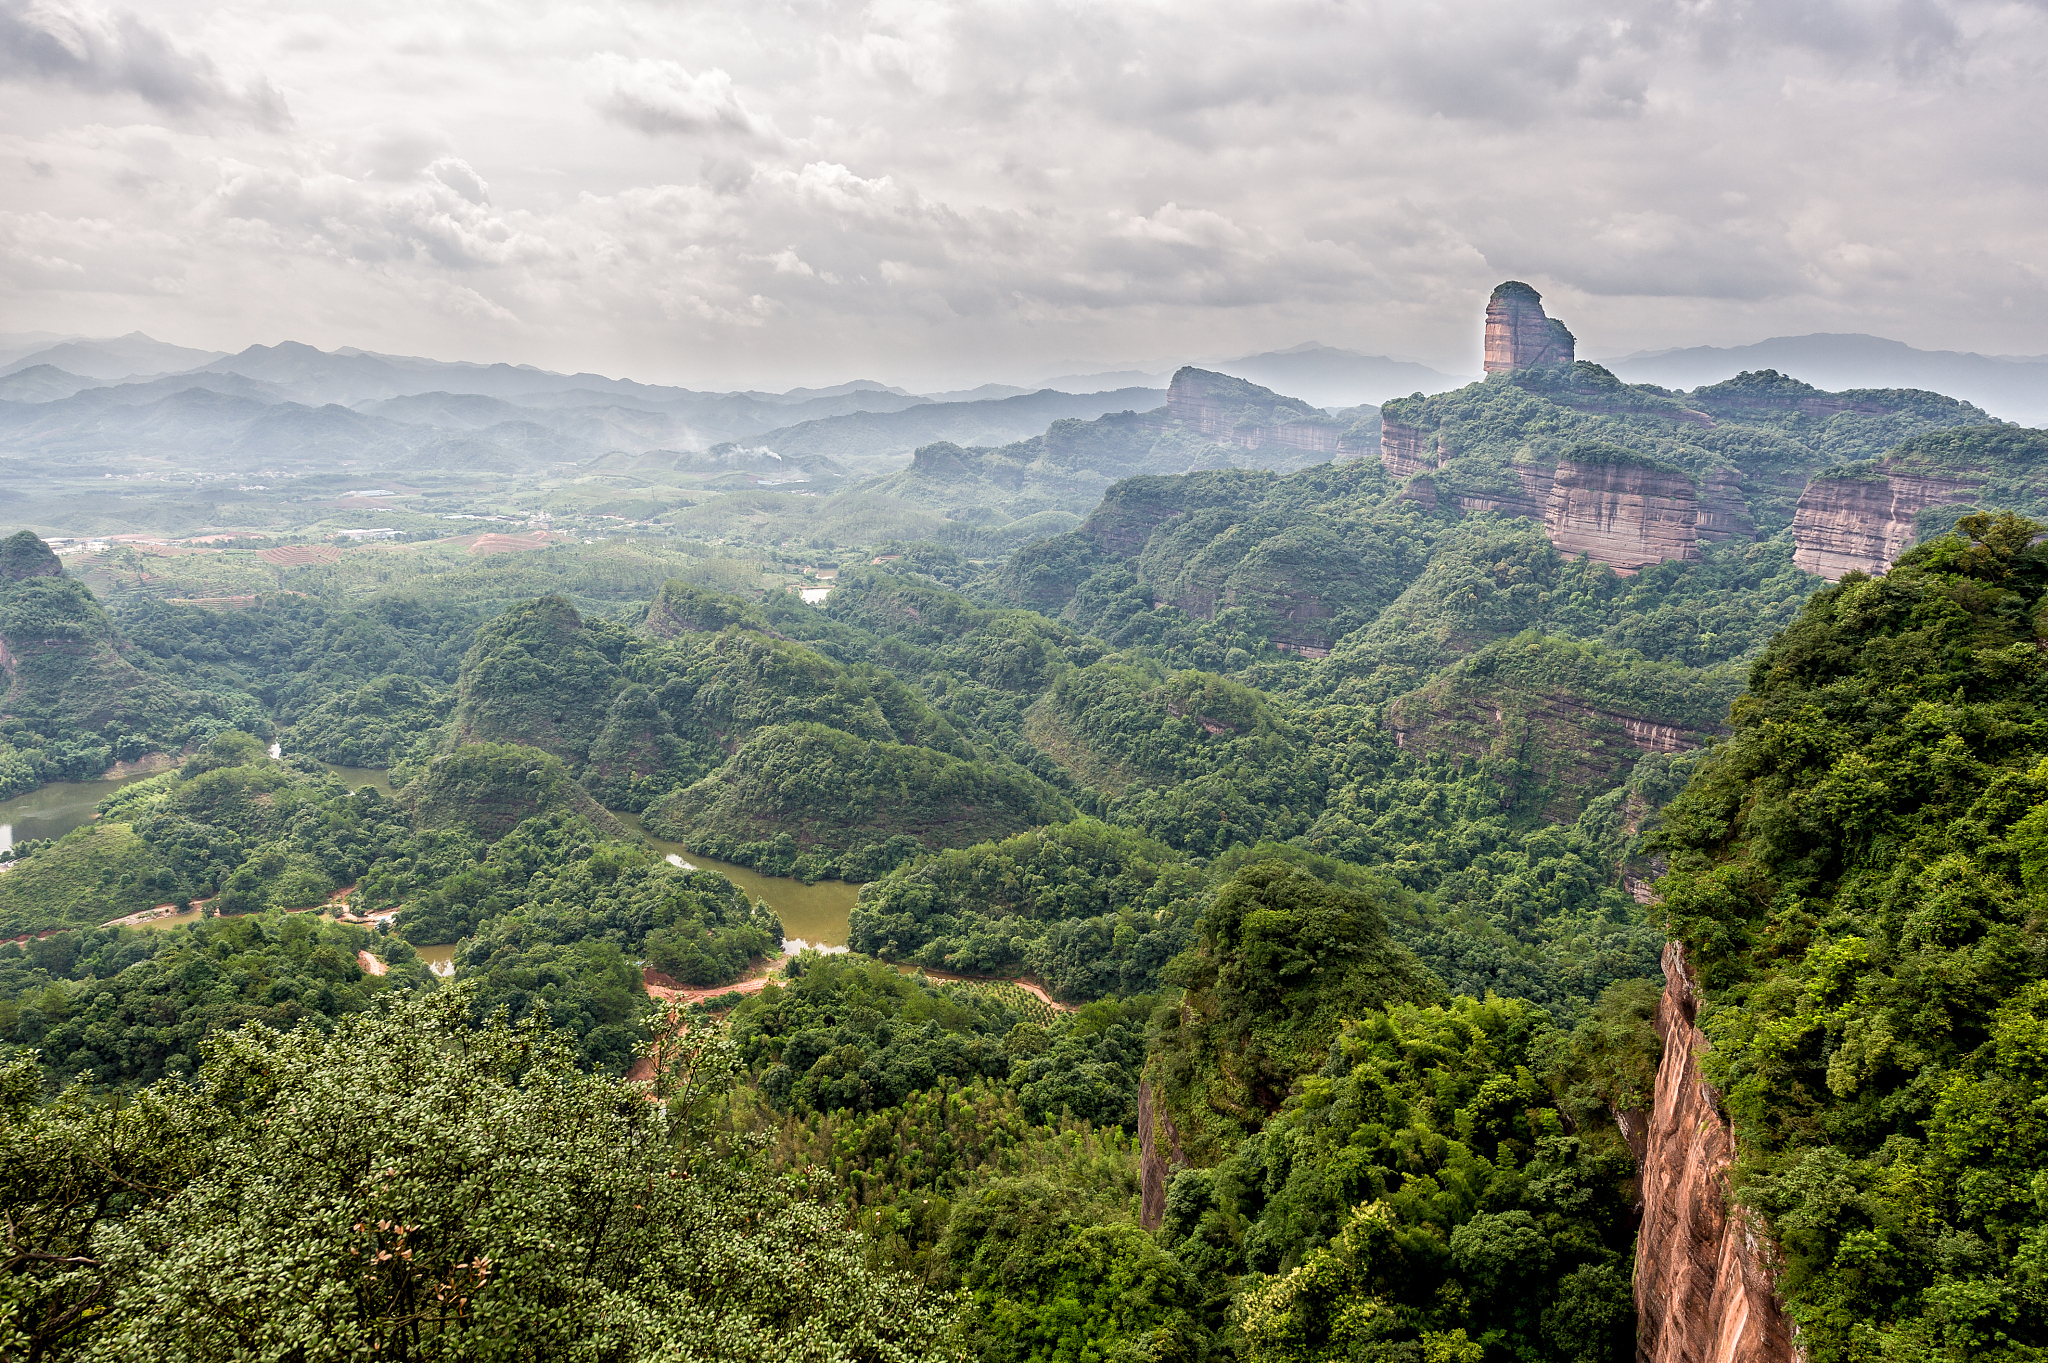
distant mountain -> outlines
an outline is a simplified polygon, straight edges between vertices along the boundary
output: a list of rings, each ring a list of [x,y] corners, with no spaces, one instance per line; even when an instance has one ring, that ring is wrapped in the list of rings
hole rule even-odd
[[[855,413],[803,422],[748,438],[748,443],[760,445],[789,458],[825,456],[870,474],[901,467],[917,447],[943,441],[970,447],[1002,446],[1042,434],[1052,422],[1065,418],[1091,420],[1110,412],[1151,410],[1163,404],[1165,392],[1152,388],[1131,388],[1077,396],[1051,390],[987,401],[924,404],[891,413]]]
[[[20,359],[60,343],[80,339],[76,335],[38,331],[16,333],[0,332],[0,366],[9,365]]]
[[[1034,391],[1048,388],[1063,392],[1078,393],[1105,391],[1130,387],[1165,388],[1176,366],[1170,365],[1156,370],[1124,369],[1065,375],[1049,378],[1025,391]]]
[[[1313,406],[1329,409],[1381,404],[1386,400],[1420,391],[1427,393],[1447,391],[1468,382],[1471,376],[1454,376],[1417,363],[1364,354],[1311,342],[1286,349],[1230,358],[1197,358],[1192,362],[1207,371],[1224,374],[1305,399]],[[1165,387],[1181,363],[1154,366],[1071,374],[1046,379],[1038,387],[1077,393],[1124,387]]]
[[[0,378],[0,400],[35,403],[51,401],[67,397],[81,390],[96,386],[96,381],[66,372],[48,364],[38,364]]]
[[[1893,340],[1868,335],[1823,333],[1792,337],[1777,337],[1750,345],[1729,348],[1704,346],[1632,354],[1601,361],[1626,381],[1686,390],[1725,380],[1740,372],[1774,370],[1827,390],[1870,388],[1913,388],[1930,390],[1969,401],[1998,417],[2032,426],[2048,425],[2048,357],[1995,357],[1954,351],[1924,351]]]
[[[1416,392],[1432,393],[1446,391],[1470,382],[1470,376],[1453,376],[1418,363],[1362,354],[1310,342],[1290,349],[1203,363],[1204,368],[1303,398],[1317,407],[1336,408],[1379,403]]]
[[[155,375],[195,368],[221,356],[222,352],[196,349],[160,342],[138,331],[121,337],[108,339],[79,339],[62,342],[30,353],[0,368],[0,377],[40,365],[50,365],[66,372],[105,382],[140,375]]]

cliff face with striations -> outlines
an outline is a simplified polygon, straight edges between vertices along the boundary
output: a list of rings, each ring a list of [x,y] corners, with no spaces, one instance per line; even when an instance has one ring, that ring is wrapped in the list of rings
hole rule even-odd
[[[1729,1204],[1727,1171],[1736,1158],[1732,1127],[1720,1110],[1719,1097],[1698,1075],[1697,1058],[1709,1045],[1695,1024],[1697,1005],[1682,947],[1668,944],[1663,961],[1667,983],[1656,1020],[1664,1045],[1642,1164],[1643,1211],[1634,1281],[1638,1320],[1637,1363],[1791,1363],[1798,1355],[1791,1325],[1774,1294],[1767,1239],[1744,1211]]]
[[[1540,806],[1543,816],[1566,824],[1578,817],[1587,796],[1613,788],[1645,753],[1675,754],[1702,747],[1718,736],[1716,726],[1684,718],[1644,713],[1594,701],[1564,686],[1473,675],[1462,669],[1389,703],[1386,722],[1400,750],[1483,759],[1490,757],[1526,763],[1533,783],[1520,794]]]
[[[1978,484],[1971,480],[1881,470],[1862,475],[1815,478],[1800,496],[1794,515],[1795,565],[1834,582],[1850,570],[1881,574],[1914,539],[1918,513],[1931,507],[1967,500]]]
[[[1562,323],[1546,317],[1538,292],[1520,281],[1508,281],[1495,288],[1486,310],[1484,366],[1485,373],[1505,372],[1540,364],[1571,364],[1575,358],[1575,339]]]
[[[1394,477],[1404,479],[1436,468],[1439,456],[1439,439],[1434,433],[1426,434],[1411,425],[1382,417],[1380,454],[1382,466]]]
[[[1238,378],[1185,366],[1175,374],[1168,391],[1167,407],[1171,417],[1215,441],[1251,448],[1275,445],[1333,456],[1358,452],[1344,439],[1353,423],[1331,417],[1304,401],[1286,397]]]
[[[1568,460],[1558,463],[1543,515],[1550,541],[1565,555],[1585,554],[1625,574],[1665,560],[1697,560],[1700,556],[1697,533],[1698,503],[1692,483],[1683,472],[1610,462],[1579,463]]]

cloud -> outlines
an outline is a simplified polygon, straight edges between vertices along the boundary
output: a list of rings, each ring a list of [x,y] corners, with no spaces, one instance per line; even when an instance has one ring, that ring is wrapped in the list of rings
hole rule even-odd
[[[741,100],[729,75],[722,69],[710,69],[694,75],[673,61],[627,58],[607,52],[590,60],[589,73],[598,91],[593,97],[594,106],[606,117],[650,135],[701,135],[723,133],[770,142],[783,141],[772,122],[751,112]]]
[[[29,79],[67,85],[91,93],[124,92],[138,97],[155,108],[175,115],[210,111],[271,128],[287,125],[291,119],[282,96],[265,81],[257,80],[240,90],[231,89],[209,57],[181,50],[167,35],[128,12],[113,13],[33,0],[0,0],[0,79]]]
[[[681,9],[649,0],[482,10],[456,0],[314,0],[271,12],[197,0],[152,21],[2,1],[0,204],[19,213],[0,254],[0,306],[27,325],[184,331],[178,319],[203,314],[223,349],[263,336],[612,370],[700,385],[818,380],[900,364],[904,376],[984,381],[1089,354],[1108,362],[1280,348],[1305,339],[1476,367],[1477,309],[1499,279],[1528,278],[1595,353],[1820,330],[1885,332],[1928,346],[2037,354],[2048,297],[2048,160],[2036,93],[2048,68],[2048,0],[1119,0],[810,0]],[[296,126],[219,115],[250,96],[223,72],[255,71],[291,91]],[[136,97],[175,115],[144,138],[130,127]]]

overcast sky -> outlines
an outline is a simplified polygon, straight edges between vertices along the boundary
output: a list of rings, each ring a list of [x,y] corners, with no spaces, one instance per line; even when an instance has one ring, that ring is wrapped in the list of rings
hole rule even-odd
[[[277,340],[589,370],[701,387],[881,379],[921,387],[1046,376],[1073,366],[1243,353],[1311,340],[1476,372],[1484,294],[1506,277],[1534,283],[1591,355],[1818,331],[1867,331],[1931,348],[2048,353],[2048,0],[1608,0],[1408,0],[906,3],[451,3],[446,0],[98,5],[0,0],[0,331],[127,332],[224,350]]]

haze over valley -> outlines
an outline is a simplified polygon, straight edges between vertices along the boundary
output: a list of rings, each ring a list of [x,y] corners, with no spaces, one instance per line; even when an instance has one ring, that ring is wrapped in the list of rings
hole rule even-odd
[[[2041,180],[2027,168],[2048,13],[1984,0],[1824,5],[1056,6],[113,8],[0,0],[0,296],[0,1356],[39,1360],[333,1358],[1048,1363],[2020,1363],[2048,1352],[2048,363]]]

